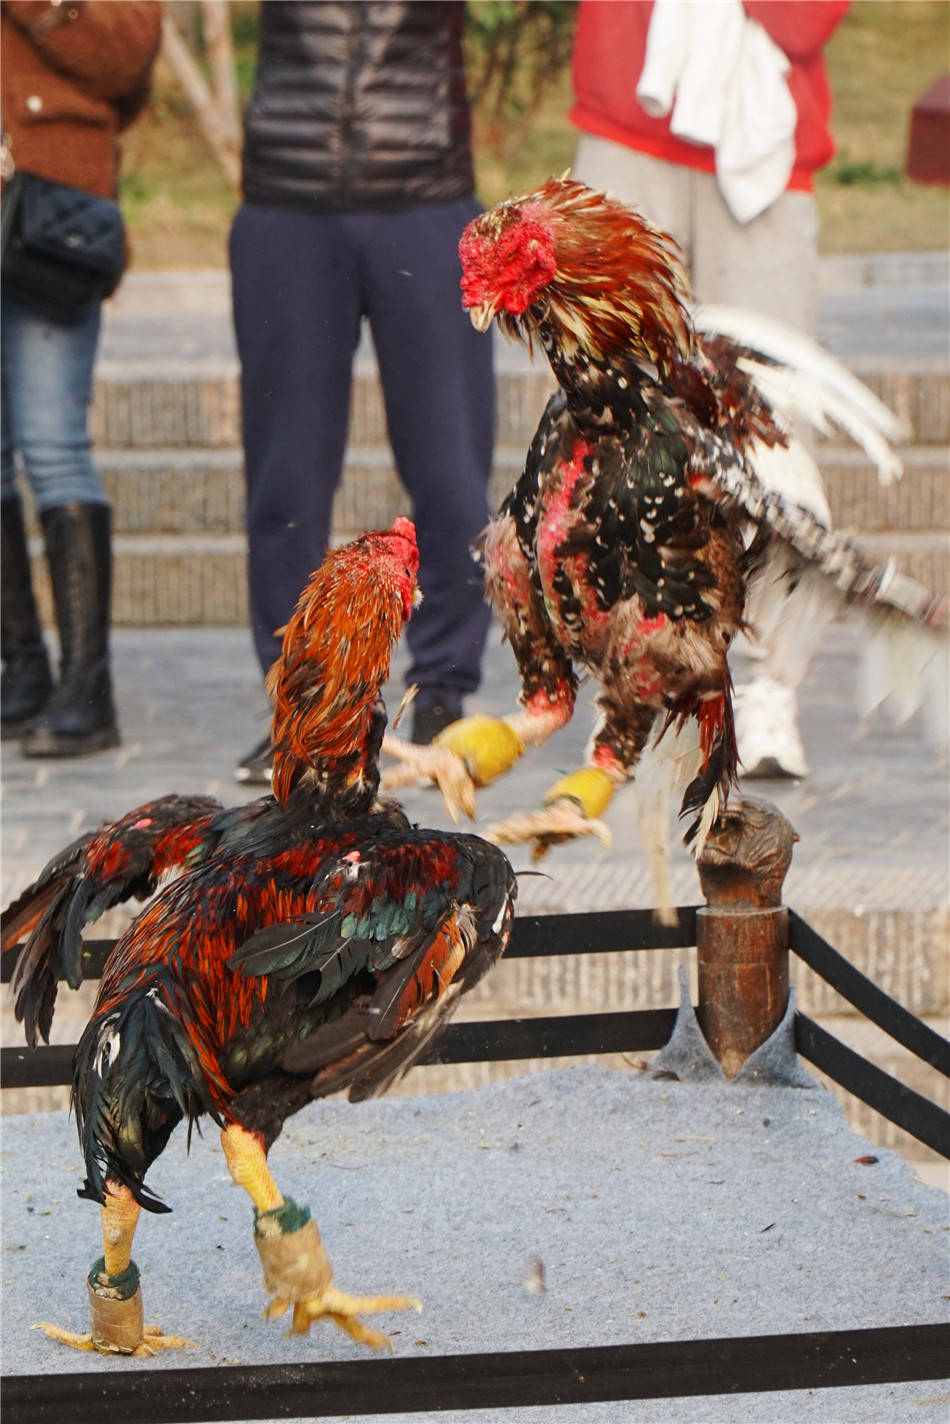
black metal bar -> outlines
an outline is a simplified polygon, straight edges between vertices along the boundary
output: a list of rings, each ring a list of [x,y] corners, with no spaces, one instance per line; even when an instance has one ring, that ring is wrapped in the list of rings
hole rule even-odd
[[[794,912],[789,913],[789,945],[799,958],[869,1019],[922,1060],[950,1078],[950,1043],[873,983]]]
[[[588,912],[551,915],[518,915],[515,920],[510,941],[505,953],[505,959],[539,956],[692,947],[696,941],[696,906],[678,907],[676,926],[666,926],[657,922],[652,909]]]
[[[532,1406],[842,1387],[943,1379],[950,1354],[950,1325],[926,1325],[509,1353],[442,1356],[437,1358],[148,1371],[121,1370],[108,1363],[101,1372],[7,1377],[3,1382],[4,1424],[103,1424],[192,1424],[197,1421],[309,1418]]]
[[[662,1009],[572,1016],[557,1016],[451,1024],[421,1062],[442,1064],[583,1055],[624,1051],[646,1051],[663,1047],[672,1032],[676,1010]],[[4,1088],[45,1087],[71,1083],[75,1045],[4,1048],[0,1054],[0,1082]]]
[[[100,978],[105,961],[117,942],[113,939],[90,939],[83,942],[81,961],[83,980],[93,980]],[[4,952],[0,965],[0,983],[5,984],[10,983],[17,958],[18,945],[14,945]]]
[[[515,921],[505,957],[510,959],[527,957],[692,947],[695,943],[696,905],[677,908],[678,921],[675,926],[662,925],[655,920],[655,912],[650,909],[519,916]],[[82,958],[83,978],[100,978],[104,962],[117,941],[106,939],[91,939],[84,942]],[[16,959],[15,946],[0,961],[0,982],[9,983]]]
[[[421,1062],[441,1064],[594,1054],[636,1050],[643,1051],[660,1048],[668,1041],[675,1021],[676,1009],[661,1009],[624,1012],[473,1022],[451,1025]]]
[[[0,1088],[25,1088],[58,1086],[72,1084],[72,1068],[75,1045],[4,1048],[0,1051]]]
[[[796,1046],[799,1053],[832,1079],[885,1117],[946,1158],[950,1158],[950,1114],[862,1057],[806,1016],[797,1013],[795,1017]]]

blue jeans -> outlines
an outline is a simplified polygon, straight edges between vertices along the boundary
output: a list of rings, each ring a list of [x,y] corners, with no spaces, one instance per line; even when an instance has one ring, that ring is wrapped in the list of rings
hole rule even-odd
[[[39,512],[68,503],[103,504],[108,503],[92,458],[88,419],[101,314],[99,305],[69,324],[50,321],[5,291],[0,300],[0,324],[2,328],[0,410],[0,499],[16,498],[14,453],[20,454]]]
[[[407,681],[420,685],[419,706],[435,698],[459,698],[477,689],[489,613],[470,546],[487,521],[494,420],[494,383],[491,341],[474,330],[460,303],[457,243],[466,222],[480,210],[473,197],[388,213],[318,214],[245,204],[235,217],[230,246],[236,337],[242,365],[242,406],[246,466],[251,624],[259,661],[266,670],[280,650],[274,630],[286,622],[311,572],[322,560],[329,540],[332,501],[343,467],[354,357],[364,315],[370,322],[382,382],[390,443],[416,522],[424,600],[406,629],[411,661]]]

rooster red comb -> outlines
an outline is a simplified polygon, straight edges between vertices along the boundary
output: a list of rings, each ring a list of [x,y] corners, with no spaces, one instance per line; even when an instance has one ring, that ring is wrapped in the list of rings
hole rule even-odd
[[[407,557],[411,562],[414,570],[418,568],[418,551],[415,527],[412,521],[405,517],[401,516],[395,519],[387,539],[394,544],[399,541],[408,545]]]
[[[572,179],[549,180],[534,192],[509,199],[475,218],[464,231],[460,244],[462,302],[477,329],[485,331],[494,318],[507,334],[529,341],[541,321],[547,322],[559,346],[584,350],[596,360],[622,359],[625,353],[654,364],[663,372],[690,356],[692,331],[686,308],[687,286],[674,241],[621,203]]]

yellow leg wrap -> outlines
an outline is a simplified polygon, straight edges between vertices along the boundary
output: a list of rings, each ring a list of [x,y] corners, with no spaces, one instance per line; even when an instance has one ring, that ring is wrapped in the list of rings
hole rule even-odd
[[[132,1354],[142,1344],[144,1336],[144,1319],[141,1288],[137,1287],[134,1294],[124,1299],[119,1294],[100,1285],[94,1286],[91,1280],[87,1282],[93,1349],[107,1353]]]
[[[282,1315],[289,1304],[311,1294],[324,1291],[332,1284],[333,1273],[316,1224],[312,1219],[307,1219],[295,1229],[287,1230],[281,1221],[281,1215],[279,1211],[257,1215],[255,1225],[255,1243],[262,1263],[265,1288],[275,1297],[265,1313],[269,1317]]]
[[[266,1213],[257,1212],[255,1220],[255,1243],[262,1263],[265,1287],[273,1295],[265,1312],[265,1318],[279,1318],[293,1305],[291,1333],[306,1333],[315,1319],[329,1318],[355,1339],[374,1348],[392,1348],[388,1336],[372,1329],[358,1318],[360,1314],[422,1307],[415,1298],[402,1296],[351,1296],[333,1286],[333,1272],[318,1230],[307,1209],[299,1207],[288,1198],[281,1207]]]
[[[234,1182],[246,1190],[258,1211],[267,1212],[281,1206],[285,1202],[269,1170],[264,1150],[258,1138],[233,1122],[221,1133],[221,1141],[230,1174]]]
[[[612,799],[615,787],[614,781],[608,773],[599,767],[586,766],[562,778],[549,790],[544,799],[544,805],[550,805],[558,800],[567,799],[576,803],[583,815],[589,819],[599,819]]]
[[[433,745],[453,752],[459,756],[476,785],[487,785],[512,767],[525,750],[525,743],[517,731],[504,720],[483,716],[473,716],[460,719],[448,726],[433,739]]]

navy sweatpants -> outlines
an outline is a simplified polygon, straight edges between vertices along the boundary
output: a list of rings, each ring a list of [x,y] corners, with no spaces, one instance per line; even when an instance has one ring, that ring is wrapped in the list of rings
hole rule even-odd
[[[316,214],[244,204],[235,217],[230,243],[235,325],[240,361],[246,471],[251,623],[256,650],[265,671],[280,651],[274,631],[286,621],[311,571],[321,562],[329,539],[332,499],[343,468],[353,362],[363,315],[370,321],[383,387],[389,435],[397,469],[410,498],[420,547],[420,584],[425,598],[407,627],[411,664],[408,680],[420,684],[420,703],[475,691],[489,615],[469,546],[487,521],[487,487],[493,450],[494,384],[490,339],[475,332],[460,305],[457,242],[464,226],[479,210],[475,199],[469,198],[393,213]]]

